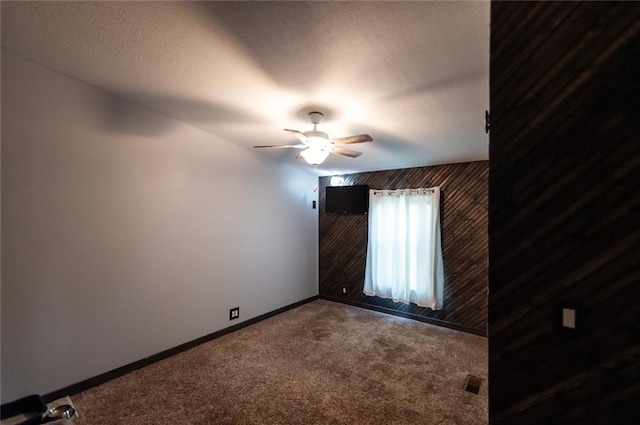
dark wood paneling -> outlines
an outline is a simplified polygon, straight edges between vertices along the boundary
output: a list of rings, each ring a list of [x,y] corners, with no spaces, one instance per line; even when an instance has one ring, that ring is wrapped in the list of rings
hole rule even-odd
[[[320,177],[319,184],[320,295],[353,303],[380,307],[423,317],[434,323],[485,335],[487,324],[487,257],[487,201],[488,162],[484,161],[467,163],[353,174],[345,177],[345,185],[365,184],[374,189],[410,188],[440,186],[442,190],[442,238],[445,276],[444,293],[444,310],[436,311],[413,304],[408,305],[377,297],[370,297],[363,294],[363,290],[368,231],[368,216],[331,214],[325,213],[325,189],[331,177]],[[347,293],[343,295],[342,288],[346,288]]]
[[[490,423],[495,424],[635,424],[640,422],[640,221],[640,119],[640,5],[632,3],[579,2],[535,3],[492,2],[491,14],[491,111],[489,205],[489,271]],[[568,332],[560,327],[559,312],[561,302],[578,306],[580,329]]]

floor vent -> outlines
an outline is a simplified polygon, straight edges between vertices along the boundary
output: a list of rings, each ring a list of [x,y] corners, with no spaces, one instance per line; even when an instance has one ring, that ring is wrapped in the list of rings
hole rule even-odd
[[[468,375],[464,388],[465,388],[465,391],[475,394],[479,394],[483,381],[483,379],[470,375]]]

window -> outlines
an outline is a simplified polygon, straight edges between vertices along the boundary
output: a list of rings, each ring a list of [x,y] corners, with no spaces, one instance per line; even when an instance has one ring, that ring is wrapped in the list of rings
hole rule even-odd
[[[438,186],[430,189],[378,190],[370,190],[369,229],[364,291],[366,295],[392,299],[397,302],[412,303],[435,310],[442,308],[444,274],[440,230],[440,190]]]

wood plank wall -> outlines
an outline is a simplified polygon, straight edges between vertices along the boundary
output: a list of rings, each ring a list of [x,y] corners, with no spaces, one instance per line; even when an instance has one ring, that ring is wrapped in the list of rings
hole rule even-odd
[[[489,278],[490,424],[640,424],[640,24],[640,4],[620,2],[491,2],[491,67],[490,86],[491,108],[489,206]],[[560,327],[560,305],[567,302],[577,307],[578,330],[572,332]]]
[[[365,184],[374,189],[414,188],[440,186],[443,192],[442,203],[442,239],[445,276],[444,293],[444,310],[436,311],[413,304],[407,305],[376,297],[370,297],[363,294],[363,289],[368,233],[367,215],[351,215],[329,214],[325,213],[325,188],[329,185],[330,177],[320,177],[319,182],[319,257],[320,296],[361,305],[374,306],[411,314],[430,322],[486,336],[487,321],[488,255],[487,222],[487,209],[488,161],[466,163],[354,174],[345,176],[345,185]],[[346,295],[341,289],[346,288]]]

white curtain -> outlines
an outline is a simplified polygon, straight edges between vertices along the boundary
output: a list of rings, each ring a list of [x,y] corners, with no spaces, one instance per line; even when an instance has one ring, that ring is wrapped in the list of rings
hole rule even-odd
[[[440,187],[427,189],[381,190],[369,190],[370,203],[368,220],[369,231],[364,291],[366,295],[392,299],[397,302],[412,303],[435,310],[441,309],[443,301],[443,284],[444,278],[440,226]]]

